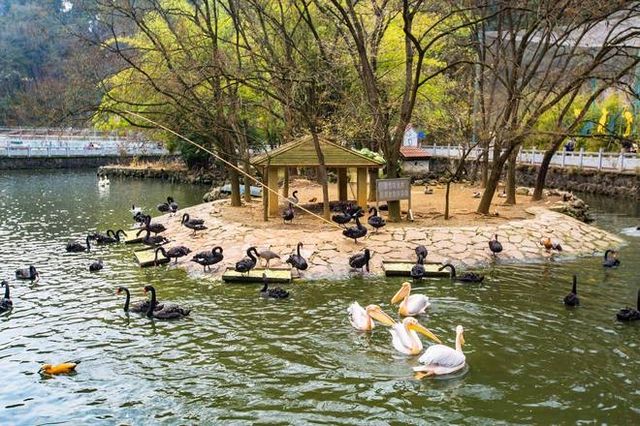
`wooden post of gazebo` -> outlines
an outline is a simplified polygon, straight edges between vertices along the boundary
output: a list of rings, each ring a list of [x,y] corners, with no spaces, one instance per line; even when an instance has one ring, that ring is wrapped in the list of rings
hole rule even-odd
[[[357,204],[364,209],[367,210],[366,205],[367,207],[367,191],[368,187],[367,180],[368,173],[366,167],[357,167]]]
[[[275,217],[279,215],[278,176],[280,168],[301,167],[316,167],[320,165],[311,136],[305,136],[296,140],[283,145],[276,149],[255,158],[250,163],[255,167],[261,167],[266,169],[265,183],[274,193],[263,194],[268,200],[264,205],[265,216]],[[320,148],[324,157],[325,167],[338,170],[338,198],[342,201],[348,200],[347,185],[347,169],[352,168],[357,168],[357,202],[364,209],[367,205],[367,195],[368,187],[367,183],[368,169],[378,169],[384,166],[384,162],[369,158],[357,152],[339,145],[324,138],[319,138]]]
[[[347,180],[348,169],[346,168],[337,168],[338,186],[338,201],[348,201]]]

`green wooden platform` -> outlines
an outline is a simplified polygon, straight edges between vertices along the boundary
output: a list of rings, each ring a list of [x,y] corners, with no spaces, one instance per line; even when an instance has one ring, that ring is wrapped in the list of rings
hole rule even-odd
[[[267,274],[267,283],[290,283],[292,279],[291,274],[291,269],[279,268],[269,268],[271,269],[257,268],[252,270],[247,274],[242,274],[235,271],[233,267],[228,267],[221,277],[225,282],[240,283],[263,283],[263,273]]]
[[[138,264],[142,267],[156,266],[154,261],[155,257],[155,248],[150,248],[146,249],[134,251],[134,255]],[[170,259],[166,257],[160,252],[158,255],[158,259],[157,264],[165,264],[170,262]]]
[[[410,272],[416,262],[400,261],[383,261],[382,264],[386,276],[410,276]],[[437,270],[443,265],[440,263],[432,263],[428,262],[424,265],[427,278],[428,277],[449,277],[450,273],[448,269],[440,271]]]
[[[139,230],[139,228],[133,228],[126,231],[126,236],[124,240],[125,245],[126,244],[136,244],[141,243],[143,239],[146,234],[145,232],[141,233],[140,236],[136,236],[136,235]]]

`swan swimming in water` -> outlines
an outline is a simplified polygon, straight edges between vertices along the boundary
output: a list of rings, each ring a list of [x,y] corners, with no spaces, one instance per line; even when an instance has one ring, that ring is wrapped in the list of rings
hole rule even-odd
[[[144,294],[151,292],[151,300],[146,313],[147,317],[159,319],[179,319],[189,315],[191,310],[183,308],[175,303],[168,303],[166,302],[161,305],[158,304],[156,297],[156,292],[153,286],[148,285],[144,287]]]
[[[637,295],[637,304],[636,309],[628,307],[622,309],[616,314],[617,320],[622,321],[635,321],[640,320],[640,288]]]
[[[18,269],[15,271],[15,275],[17,279],[28,280],[33,280],[38,281],[40,277],[39,273],[33,265],[31,265],[27,268]]]
[[[618,252],[614,250],[610,249],[607,249],[604,254],[603,268],[604,267],[612,268],[620,265],[620,260],[616,257],[618,256]]]
[[[577,294],[577,276],[573,274],[572,288],[571,292],[567,294],[563,300],[564,304],[568,306],[579,306],[580,303]]]
[[[264,272],[262,276],[263,278],[263,286],[260,292],[260,297],[279,299],[284,299],[289,297],[289,292],[283,289],[278,287],[274,288],[268,288],[268,282],[267,277]]]
[[[77,252],[90,251],[90,237],[91,236],[87,235],[86,240],[86,246],[82,244],[77,241],[71,241],[67,243],[66,247],[66,251],[69,252]]]
[[[2,299],[0,299],[0,313],[3,312],[10,310],[13,306],[13,303],[10,297],[10,292],[9,283],[5,280],[3,280],[0,286],[0,287],[4,285],[5,289],[4,295]]]

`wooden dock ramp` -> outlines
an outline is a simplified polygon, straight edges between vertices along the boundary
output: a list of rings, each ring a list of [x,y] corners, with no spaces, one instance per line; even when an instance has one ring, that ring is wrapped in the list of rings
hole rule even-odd
[[[127,244],[137,244],[142,242],[143,238],[146,234],[145,232],[141,233],[140,236],[136,236],[136,235],[139,230],[139,228],[133,228],[126,231],[126,236],[124,239],[124,243]]]
[[[279,268],[269,268],[271,269],[257,268],[252,270],[247,274],[242,274],[235,271],[233,267],[228,267],[221,277],[225,282],[240,283],[262,283],[263,279],[262,274],[266,274],[268,283],[290,283],[292,278],[291,275],[291,269]]]
[[[155,257],[155,247],[146,249],[134,251],[134,255],[136,260],[140,267],[147,267],[156,265],[154,261]],[[166,257],[159,251],[157,265],[169,263],[170,259]]]
[[[410,272],[415,264],[415,261],[383,261],[382,264],[386,276],[410,276]],[[439,263],[428,262],[424,264],[426,274],[424,275],[427,277],[449,277],[450,273],[448,269],[441,271],[437,270],[443,265]]]

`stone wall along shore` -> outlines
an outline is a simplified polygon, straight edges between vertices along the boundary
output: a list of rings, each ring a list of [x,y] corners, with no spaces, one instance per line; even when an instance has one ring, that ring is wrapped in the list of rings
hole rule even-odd
[[[217,245],[223,246],[225,258],[217,272],[203,273],[200,266],[190,261],[190,256],[179,260],[178,265],[198,277],[206,276],[218,279],[227,266],[232,266],[245,255],[245,250],[251,246],[270,249],[281,255],[283,262],[299,241],[305,243],[302,253],[309,263],[309,269],[303,273],[303,278],[308,280],[329,279],[345,279],[354,273],[348,265],[349,257],[365,248],[372,250],[371,273],[375,275],[383,275],[382,260],[415,260],[414,248],[421,243],[429,249],[428,261],[449,262],[462,269],[482,267],[492,262],[505,263],[541,260],[549,256],[539,243],[541,238],[548,236],[562,244],[563,252],[555,256],[559,259],[580,256],[601,255],[606,249],[620,246],[623,241],[615,235],[562,214],[539,207],[528,208],[527,212],[532,216],[528,219],[506,222],[500,225],[480,226],[419,228],[410,224],[390,224],[377,233],[370,232],[358,245],[342,236],[340,230],[330,226],[316,226],[312,229],[302,229],[294,225],[283,225],[278,221],[269,222],[265,228],[261,222],[254,227],[221,219],[217,204],[229,201],[221,200],[216,202],[202,204],[181,210],[177,216],[163,216],[153,219],[169,228],[164,235],[171,240],[170,247],[174,244],[186,245],[194,252],[210,250]],[[195,237],[190,236],[191,231],[179,225],[181,214],[187,212],[193,217],[205,219],[208,230]],[[488,248],[488,241],[497,233],[505,250],[494,260]],[[289,266],[272,261],[272,267]]]

